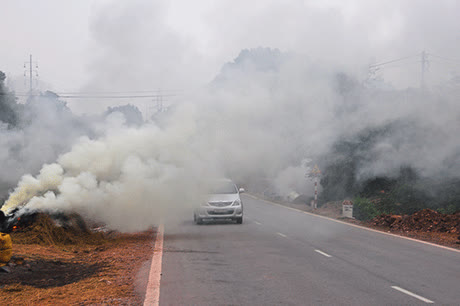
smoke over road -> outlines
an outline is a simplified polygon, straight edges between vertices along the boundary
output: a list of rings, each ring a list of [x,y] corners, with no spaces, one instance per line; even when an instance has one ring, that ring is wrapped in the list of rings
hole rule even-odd
[[[123,231],[132,231],[144,229],[158,221],[165,213],[191,208],[201,201],[200,197],[205,191],[205,181],[211,177],[229,176],[255,190],[272,189],[272,193],[285,197],[291,192],[311,194],[311,182],[304,177],[310,166],[309,159],[318,160],[329,152],[334,144],[341,139],[370,128],[379,128],[389,123],[392,128],[361,153],[361,163],[357,168],[357,179],[395,174],[402,165],[412,165],[425,176],[439,175],[441,170],[445,175],[456,176],[459,147],[456,140],[459,131],[457,106],[454,92],[446,91],[424,95],[419,91],[382,90],[355,82],[352,78],[324,65],[320,67],[293,54],[286,54],[270,49],[257,49],[243,52],[232,64],[227,65],[209,86],[183,102],[176,105],[159,120],[147,123],[139,127],[127,126],[121,113],[113,112],[98,126],[100,137],[82,137],[75,142],[69,152],[60,155],[56,163],[44,166],[36,178],[25,175],[3,209],[9,211],[18,205],[24,205],[24,210],[76,211]],[[425,117],[427,109],[432,116]],[[440,124],[439,119],[450,124]]]
[[[283,198],[293,192],[312,195],[312,182],[304,177],[312,165],[318,163],[322,169],[339,162],[345,165],[354,184],[380,176],[396,177],[403,166],[413,167],[420,177],[438,180],[458,178],[460,171],[460,119],[458,74],[434,73],[427,74],[428,88],[418,89],[420,62],[398,75],[390,83],[380,75],[369,78],[367,74],[368,56],[377,54],[381,58],[395,58],[403,54],[422,51],[425,47],[456,54],[459,40],[440,41],[441,33],[458,33],[458,18],[450,13],[459,5],[444,3],[437,5],[426,2],[416,11],[408,1],[396,6],[379,5],[380,12],[369,10],[369,15],[352,12],[347,15],[344,8],[333,9],[305,1],[292,1],[291,6],[281,5],[275,1],[248,7],[236,4],[240,24],[226,23],[213,27],[205,25],[234,12],[219,10],[234,5],[232,1],[203,13],[202,26],[210,31],[209,38],[225,32],[225,42],[211,46],[203,36],[193,41],[195,28],[184,30],[186,23],[172,23],[178,2],[166,3],[136,0],[132,2],[111,1],[100,6],[90,23],[96,51],[89,70],[85,90],[113,90],[113,87],[134,90],[151,86],[195,88],[204,83],[208,85],[185,95],[166,112],[140,126],[124,124],[123,116],[115,112],[104,118],[76,117],[70,114],[49,117],[52,111],[37,112],[36,119],[21,129],[0,131],[6,136],[0,157],[14,174],[8,179],[10,184],[26,173],[2,209],[9,212],[16,207],[26,210],[76,211],[123,231],[142,230],[153,224],[167,211],[187,209],[199,202],[207,178],[227,176],[259,193],[267,189]],[[435,29],[421,21],[428,12],[440,17]],[[282,50],[267,48],[243,49],[258,45],[283,46]],[[213,63],[227,61],[234,56],[217,74]],[[83,103],[74,106],[80,113],[90,107]],[[344,181],[340,171],[334,174],[338,182]],[[292,22],[269,22],[293,17]],[[212,57],[202,50],[216,49]],[[248,40],[246,33],[258,33]],[[37,150],[43,158],[34,158]],[[260,24],[267,25],[267,29],[260,29]]]

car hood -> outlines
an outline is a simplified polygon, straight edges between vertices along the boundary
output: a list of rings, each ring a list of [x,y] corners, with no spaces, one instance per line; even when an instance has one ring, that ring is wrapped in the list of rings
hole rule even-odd
[[[232,202],[238,199],[239,199],[239,194],[237,193],[233,194],[214,194],[208,195],[208,202]]]

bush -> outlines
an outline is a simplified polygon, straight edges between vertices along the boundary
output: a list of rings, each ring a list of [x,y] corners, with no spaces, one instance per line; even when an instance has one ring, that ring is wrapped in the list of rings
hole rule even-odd
[[[415,184],[401,184],[396,186],[390,191],[381,197],[381,201],[379,203],[378,209],[381,213],[390,214],[409,214],[409,215],[426,208],[433,208],[433,199],[426,191],[421,188],[424,186],[419,186]]]
[[[454,214],[458,211],[460,211],[455,205],[448,205],[450,206],[438,208],[437,211],[438,212],[444,214]]]
[[[380,212],[372,201],[366,198],[356,197],[353,201],[353,215],[356,219],[363,220],[369,220],[375,217],[380,214]]]

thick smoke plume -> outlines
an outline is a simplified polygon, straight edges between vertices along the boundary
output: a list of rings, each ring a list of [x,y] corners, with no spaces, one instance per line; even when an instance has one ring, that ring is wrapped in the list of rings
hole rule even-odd
[[[162,120],[137,127],[124,124],[122,114],[114,113],[107,118],[100,137],[79,139],[68,153],[62,154],[55,164],[45,165],[37,178],[25,175],[3,209],[7,211],[19,205],[27,204],[22,209],[37,210],[77,211],[94,219],[107,223],[110,227],[126,231],[141,230],[153,224],[168,211],[176,211],[196,205],[205,191],[205,180],[210,177],[229,176],[259,192],[269,191],[287,198],[292,192],[310,194],[312,182],[305,177],[315,160],[327,167],[324,157],[333,149],[337,142],[367,130],[389,126],[361,152],[354,179],[358,181],[379,176],[391,176],[405,165],[413,166],[425,177],[443,175],[455,178],[458,168],[458,107],[455,102],[456,89],[427,93],[422,90],[382,90],[374,83],[370,85],[341,72],[326,63],[319,64],[311,62],[299,55],[259,48],[242,52],[234,62],[224,66],[221,72],[208,87],[164,114]]]
[[[8,190],[16,185],[21,176],[27,173],[38,173],[43,164],[54,162],[59,155],[69,150],[74,141],[79,137],[85,135],[91,136],[95,134],[92,120],[84,117],[76,117],[63,101],[59,100],[56,95],[49,92],[28,100],[25,104],[17,103],[14,94],[0,84],[0,104],[4,107],[9,106],[9,113],[3,108],[2,113],[7,118],[0,118],[0,161],[2,168],[0,175],[0,199],[4,199],[8,194]]]
[[[338,200],[360,193],[366,182],[379,178],[396,178],[409,167],[421,180],[457,182],[460,171],[460,123],[458,71],[449,66],[448,74],[436,69],[435,57],[431,57],[432,69],[425,75],[426,87],[420,88],[420,63],[398,70],[389,67],[384,74],[368,77],[369,58],[392,59],[425,50],[457,55],[459,48],[455,35],[459,27],[455,3],[422,1],[416,10],[409,0],[398,4],[372,3],[354,1],[355,6],[335,8],[308,1],[290,1],[288,5],[273,1],[258,1],[256,6],[235,5],[233,1],[224,1],[223,7],[235,9],[221,11],[222,5],[203,13],[203,28],[210,29],[208,35],[223,43],[210,46],[206,40],[192,40],[194,33],[179,30],[189,24],[173,24],[172,19],[180,2],[165,3],[138,0],[131,2],[112,1],[102,5],[90,26],[96,45],[86,90],[113,90],[113,86],[129,91],[153,86],[190,88],[205,81],[203,70],[208,74],[207,86],[181,97],[179,102],[169,104],[169,111],[159,114],[151,122],[126,125],[117,111],[109,110],[106,118],[75,117],[71,124],[60,123],[61,116],[49,118],[50,112],[39,113],[36,120],[18,130],[2,130],[8,141],[1,156],[7,165],[13,159],[11,181],[16,181],[19,174],[32,173],[23,178],[2,209],[77,211],[117,229],[129,231],[143,229],[156,222],[167,211],[187,209],[199,202],[208,178],[227,176],[255,191],[286,198],[293,194],[313,195],[312,181],[305,177],[315,163],[324,171],[322,185],[329,191],[328,200]],[[209,77],[212,64],[235,55],[239,56]],[[266,48],[238,49],[258,45],[271,46],[282,45],[282,50]],[[425,22],[427,14],[438,18],[435,24]],[[208,62],[206,49],[217,49]],[[367,8],[369,14],[359,14],[361,6]],[[234,20],[240,24],[219,22],[226,19]],[[23,138],[13,137],[14,133],[25,134]]]
[[[129,231],[144,229],[156,223],[163,214],[164,210],[175,210],[174,206],[180,203],[185,205],[199,202],[197,195],[201,194],[196,178],[208,172],[204,164],[200,166],[192,149],[188,146],[193,129],[183,122],[183,128],[175,127],[162,130],[154,125],[147,125],[140,128],[128,128],[123,121],[123,116],[118,113],[108,118],[107,134],[97,139],[81,138],[74,144],[70,152],[61,155],[55,164],[45,165],[36,178],[29,175],[24,176],[2,209],[8,213],[19,205],[23,210],[62,211],[76,211],[97,221],[105,222],[109,227],[120,230]]]

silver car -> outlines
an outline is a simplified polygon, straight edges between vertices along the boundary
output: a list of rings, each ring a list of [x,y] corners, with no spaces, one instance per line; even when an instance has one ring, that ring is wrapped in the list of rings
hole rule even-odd
[[[243,204],[240,197],[240,193],[244,192],[243,188],[238,189],[231,179],[220,179],[212,182],[211,185],[211,190],[205,202],[201,204],[201,206],[194,211],[194,220],[196,224],[201,224],[206,220],[217,220],[230,219],[236,221],[237,224],[242,224],[243,220]]]

